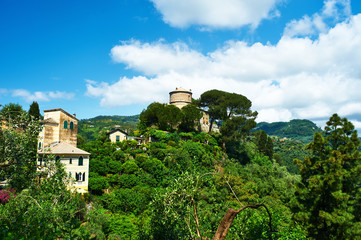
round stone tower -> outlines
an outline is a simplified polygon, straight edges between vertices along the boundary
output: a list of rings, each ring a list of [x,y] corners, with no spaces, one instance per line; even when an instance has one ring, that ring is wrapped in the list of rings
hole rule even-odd
[[[189,91],[182,88],[175,88],[177,89],[169,93],[170,95],[170,100],[169,104],[171,104],[176,106],[179,108],[181,108],[191,103],[192,99],[192,93],[190,89]]]

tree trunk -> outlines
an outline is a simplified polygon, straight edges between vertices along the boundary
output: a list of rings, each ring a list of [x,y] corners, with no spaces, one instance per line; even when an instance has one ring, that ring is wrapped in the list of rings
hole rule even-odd
[[[237,216],[237,214],[247,208],[251,208],[256,209],[260,207],[265,207],[269,216],[269,220],[270,232],[272,232],[271,215],[267,207],[263,204],[259,204],[255,205],[248,205],[244,206],[238,210],[232,209],[233,208],[228,209],[228,210],[226,214],[223,218],[212,240],[223,240],[225,239],[229,229],[231,226],[235,217]]]
[[[243,210],[242,208],[239,210],[237,210],[230,208],[227,212],[225,216],[223,218],[213,238],[213,240],[224,240],[227,234],[229,229],[232,224],[234,219],[239,212]]]

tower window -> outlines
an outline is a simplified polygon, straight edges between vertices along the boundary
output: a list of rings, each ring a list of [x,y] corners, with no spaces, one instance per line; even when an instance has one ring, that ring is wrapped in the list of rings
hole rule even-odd
[[[68,127],[68,122],[66,121],[64,121],[64,129],[67,129]]]

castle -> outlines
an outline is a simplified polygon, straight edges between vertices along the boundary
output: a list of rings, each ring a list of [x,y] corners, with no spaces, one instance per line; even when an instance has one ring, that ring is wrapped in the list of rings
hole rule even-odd
[[[174,105],[181,109],[183,107],[189,104],[191,104],[192,100],[192,92],[190,89],[189,91],[182,88],[176,88],[175,90],[170,92],[169,95],[169,104]],[[200,131],[207,132],[209,131],[210,123],[209,118],[209,114],[205,111],[201,109],[199,110],[202,111],[203,115],[199,122],[200,124]],[[212,130],[217,131],[219,131],[218,128],[217,124],[213,124],[212,129]]]

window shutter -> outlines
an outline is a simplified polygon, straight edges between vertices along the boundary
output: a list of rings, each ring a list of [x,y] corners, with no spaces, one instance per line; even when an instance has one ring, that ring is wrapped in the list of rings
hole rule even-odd
[[[82,181],[85,181],[85,172],[83,173],[83,177]]]

